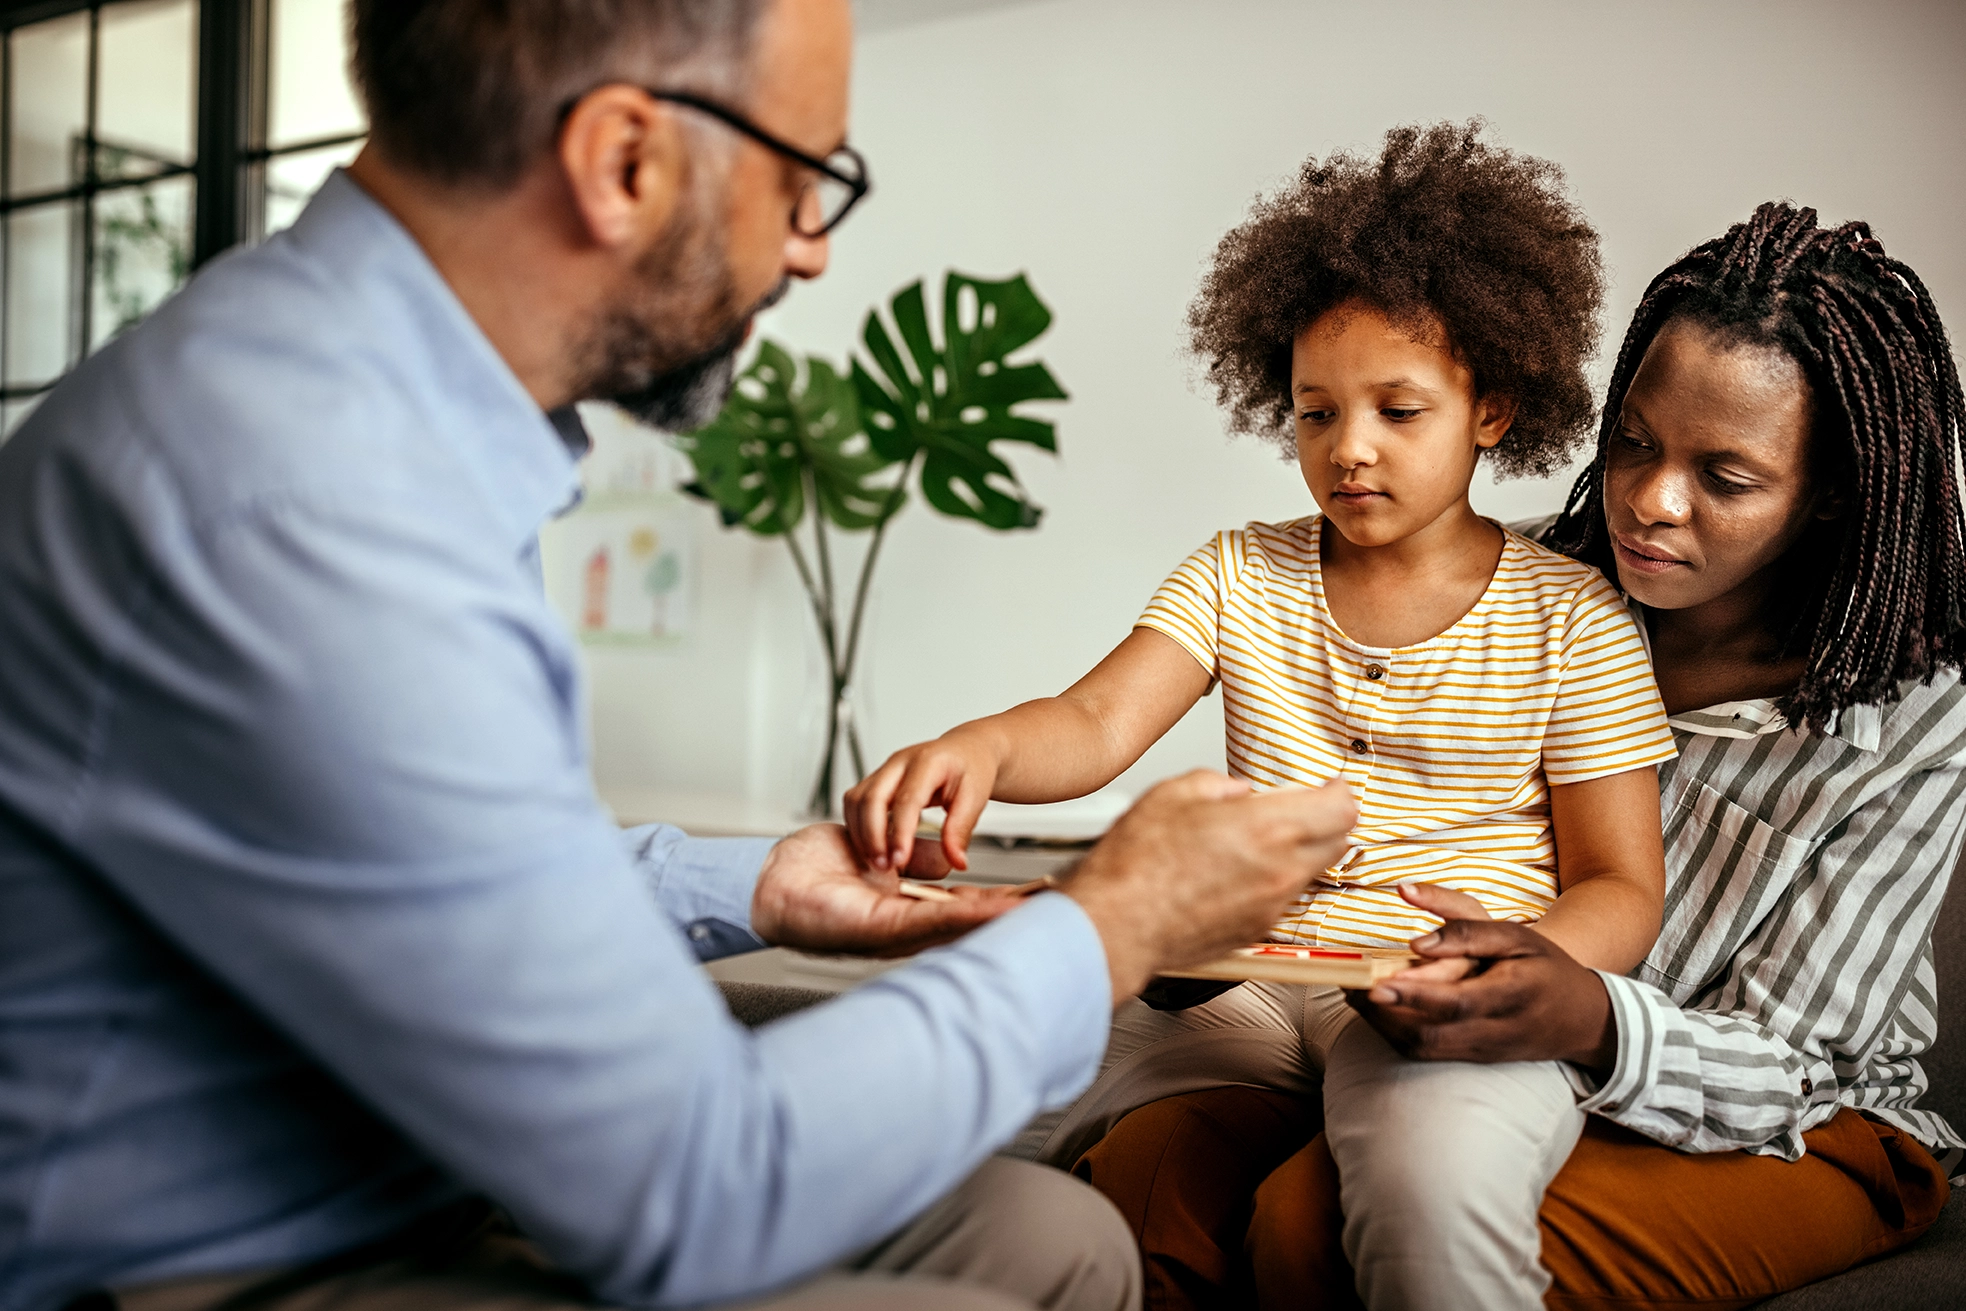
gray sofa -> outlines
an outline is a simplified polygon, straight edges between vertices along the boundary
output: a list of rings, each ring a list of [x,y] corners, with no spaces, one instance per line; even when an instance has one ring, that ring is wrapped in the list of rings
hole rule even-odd
[[[1765,1311],[1959,1311],[1966,1308],[1966,1188],[1954,1193],[1936,1225],[1915,1243],[1900,1252],[1761,1304]],[[1966,861],[1952,882],[1934,937],[1940,1021],[1939,1040],[1923,1060],[1932,1086],[1924,1104],[1943,1113],[1954,1126],[1966,1125]],[[805,989],[754,984],[724,984],[723,990],[734,1017],[753,1026],[825,999],[829,994]]]
[[[743,1025],[754,1027],[825,1000],[836,994],[805,988],[767,984],[720,981],[719,985],[732,1016]]]

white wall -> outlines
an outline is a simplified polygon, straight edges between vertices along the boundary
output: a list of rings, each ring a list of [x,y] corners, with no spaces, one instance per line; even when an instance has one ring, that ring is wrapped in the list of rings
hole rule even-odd
[[[1012,458],[1048,515],[1037,533],[998,535],[913,506],[892,533],[862,678],[864,719],[876,756],[976,715],[1064,687],[1118,640],[1170,567],[1216,528],[1305,512],[1310,502],[1294,471],[1260,443],[1226,440],[1210,401],[1190,388],[1178,328],[1204,259],[1254,195],[1289,177],[1304,156],[1346,146],[1371,151],[1392,124],[1484,115],[1497,141],[1559,161],[1605,241],[1611,350],[1647,278],[1682,251],[1774,197],[1817,206],[1829,220],[1868,217],[1893,253],[1919,268],[1958,330],[1966,331],[1966,258],[1957,236],[1966,201],[1966,7],[1944,0],[1584,5],[1557,0],[1359,4],[1161,0],[1047,0],[867,33],[857,53],[853,138],[872,162],[877,191],[837,235],[832,271],[768,316],[763,331],[799,349],[846,355],[865,310],[908,280],[953,267],[987,277],[1027,270],[1058,318],[1038,349],[1074,397],[1059,410],[1060,457],[1012,448]],[[683,788],[738,792],[779,807],[800,799],[817,747],[820,662],[783,546],[723,532],[703,512],[695,634],[672,652],[592,651],[597,778],[604,788]],[[1121,786],[1222,759],[1219,705],[1210,699],[1154,749]],[[1555,509],[1559,484],[1480,485],[1476,505],[1503,517]]]

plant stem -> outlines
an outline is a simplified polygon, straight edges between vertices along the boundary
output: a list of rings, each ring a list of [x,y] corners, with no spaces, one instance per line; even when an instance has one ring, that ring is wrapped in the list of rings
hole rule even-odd
[[[862,563],[856,586],[853,606],[850,615],[843,670],[849,681],[856,663],[863,620],[873,572],[889,525],[899,508],[915,466],[916,456],[911,455],[903,468],[903,473],[890,492]]]
[[[843,721],[849,754],[857,776],[864,777],[867,771],[861,742],[847,697],[857,661],[860,637],[872,578],[888,526],[899,509],[915,465],[916,456],[909,456],[900,477],[891,489],[861,565],[849,619],[845,653],[836,666],[834,698],[839,720]],[[829,737],[829,768],[833,745]]]
[[[830,816],[834,758],[837,748],[839,728],[839,691],[837,638],[827,590],[823,591],[792,531],[783,534],[806,592],[826,657],[829,689],[826,742],[818,776],[807,804],[808,814],[822,818]]]
[[[817,558],[820,568],[820,576],[824,586],[825,607],[830,620],[836,617],[835,600],[835,578],[825,526],[825,517],[820,503],[816,472],[809,461],[803,471],[813,524]]]
[[[815,471],[808,462],[803,471],[813,528],[815,551],[819,565],[817,584],[796,545],[792,531],[786,534],[811,597],[827,659],[828,690],[827,729],[823,756],[807,809],[812,816],[824,818],[831,816],[835,764],[843,726],[848,738],[855,767],[864,775],[864,766],[846,700],[847,677],[842,668],[839,646],[836,580]]]
[[[793,558],[810,603],[815,622],[819,629],[828,660],[829,670],[835,662],[835,640],[832,621],[825,604],[825,600],[794,534],[788,530],[783,536]]]
[[[912,455],[903,466],[902,474],[890,490],[859,571],[842,653],[838,625],[836,578],[814,471],[808,466],[804,472],[809,505],[813,518],[814,548],[819,567],[816,573],[792,530],[784,534],[811,606],[826,655],[829,692],[824,752],[807,809],[815,817],[831,817],[835,761],[843,735],[857,778],[867,773],[862,745],[848,698],[857,658],[873,573],[890,523],[900,508],[918,458]]]
[[[851,706],[848,702],[847,731],[847,739],[850,756],[854,763],[856,772],[864,778],[867,771],[857,730],[857,725],[851,716]]]

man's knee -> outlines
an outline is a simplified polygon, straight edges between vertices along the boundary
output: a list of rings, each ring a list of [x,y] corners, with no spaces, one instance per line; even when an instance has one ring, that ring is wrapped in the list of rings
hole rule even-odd
[[[885,1247],[872,1262],[874,1268],[942,1277],[999,1290],[1051,1311],[1135,1311],[1141,1300],[1141,1264],[1132,1234],[1114,1206],[1095,1190],[1059,1170],[993,1157],[946,1199]]]
[[[918,1311],[926,1306],[942,1311],[1035,1311],[1031,1303],[999,1291],[947,1281],[872,1273],[826,1275],[804,1286],[761,1300],[724,1308],[719,1311]]]
[[[996,1159],[978,1171],[1000,1254],[1009,1266],[1027,1271],[1029,1283],[1013,1290],[1051,1311],[1130,1311],[1140,1305],[1142,1268],[1134,1236],[1113,1204],[1085,1183],[1055,1169]]]

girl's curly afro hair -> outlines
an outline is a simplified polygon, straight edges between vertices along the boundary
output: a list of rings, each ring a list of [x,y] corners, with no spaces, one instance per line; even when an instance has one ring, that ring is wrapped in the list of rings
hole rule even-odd
[[[1192,345],[1229,416],[1231,431],[1263,435],[1293,449],[1290,397],[1292,347],[1298,334],[1327,310],[1356,297],[1427,339],[1446,333],[1447,345],[1474,374],[1476,395],[1510,397],[1516,406],[1512,428],[1488,454],[1503,476],[1549,474],[1582,442],[1595,410],[1583,366],[1595,351],[1602,286],[1597,234],[1564,196],[1562,172],[1554,164],[1484,144],[1479,122],[1393,129],[1377,162],[1344,153],[1306,161],[1296,182],[1256,204],[1249,218],[1222,239],[1187,318]]]

